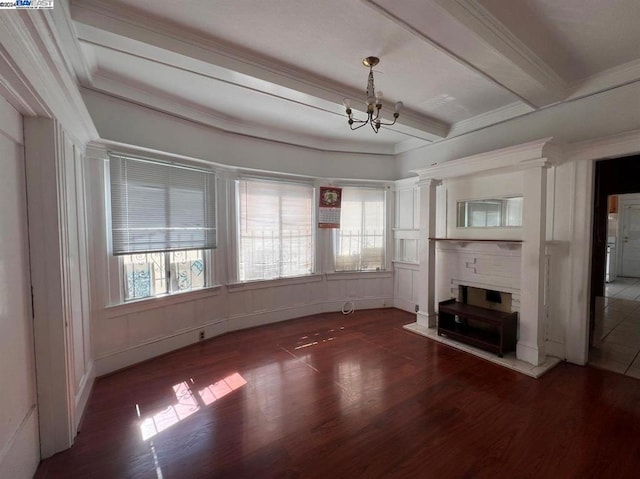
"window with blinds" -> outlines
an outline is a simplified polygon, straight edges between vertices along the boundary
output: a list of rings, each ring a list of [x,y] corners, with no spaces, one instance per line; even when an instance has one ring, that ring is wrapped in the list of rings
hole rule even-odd
[[[208,285],[211,256],[208,250],[216,247],[215,175],[210,171],[175,164],[119,155],[110,153],[110,163],[112,238],[113,254],[118,256],[122,275],[122,300],[128,301],[198,289]]]
[[[343,187],[342,194],[340,228],[334,231],[334,255],[336,271],[379,271],[386,269],[386,236],[385,232],[386,206],[386,190],[382,188],[369,188]]]
[[[111,205],[113,253],[117,255],[216,248],[215,174],[210,171],[179,165],[143,159],[110,154]]]
[[[314,188],[310,185],[296,183],[256,179],[242,179],[237,182],[238,194],[239,281],[244,281],[268,279],[312,274],[314,266]]]

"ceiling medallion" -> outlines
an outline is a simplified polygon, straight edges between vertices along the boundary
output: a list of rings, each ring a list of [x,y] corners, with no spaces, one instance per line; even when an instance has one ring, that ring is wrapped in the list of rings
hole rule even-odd
[[[366,91],[367,119],[363,120],[354,119],[349,99],[344,99],[344,104],[348,118],[348,124],[353,131],[369,123],[376,134],[382,126],[390,126],[396,123],[403,105],[401,101],[395,102],[395,110],[393,116],[393,122],[389,123],[383,122],[381,118],[382,103],[381,102],[383,94],[379,90],[376,94],[374,82],[373,69],[380,61],[378,57],[370,56],[363,59],[363,65],[369,68],[368,82]]]

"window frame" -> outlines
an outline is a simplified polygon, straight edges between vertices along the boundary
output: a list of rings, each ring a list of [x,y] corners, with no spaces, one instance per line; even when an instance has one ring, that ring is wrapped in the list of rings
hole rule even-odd
[[[337,269],[338,237],[343,226],[342,215],[341,211],[341,221],[339,229],[334,229],[331,238],[331,257],[333,274],[347,274],[352,273],[359,274],[384,273],[390,271],[390,257],[389,252],[393,246],[390,242],[392,236],[389,234],[391,198],[390,191],[390,187],[387,183],[381,184],[364,184],[340,183],[335,185],[343,188],[342,198],[343,208],[345,200],[344,193],[345,189],[352,189],[381,191],[383,194],[383,211],[382,215],[383,221],[382,241],[383,249],[383,255],[380,267],[375,269]]]
[[[105,220],[106,246],[107,255],[106,262],[106,267],[108,274],[108,291],[105,303],[106,308],[130,306],[137,304],[150,304],[154,301],[172,301],[186,296],[197,295],[218,290],[222,287],[217,281],[219,267],[215,259],[217,250],[220,246],[219,224],[220,194],[220,172],[208,164],[206,169],[201,165],[180,160],[150,157],[128,152],[107,151],[104,156],[103,173],[103,183]],[[170,291],[168,286],[166,292],[138,298],[127,298],[126,289],[126,277],[124,265],[124,254],[114,254],[113,250],[111,198],[111,182],[110,153],[119,156],[126,157],[196,169],[200,169],[211,172],[215,178],[215,189],[214,193],[215,211],[216,249],[194,248],[179,250],[171,250],[155,252],[165,256],[165,271],[169,271],[171,263],[166,258],[173,253],[180,253],[185,251],[196,250],[202,251],[204,271],[204,286],[194,289]],[[166,281],[171,282],[170,275],[166,275]],[[129,253],[132,255],[145,253]]]
[[[213,250],[209,249],[192,249],[188,250],[176,250],[148,253],[135,253],[128,255],[117,255],[120,281],[119,282],[121,303],[125,304],[156,298],[161,298],[176,295],[205,290],[214,286],[212,283],[213,257],[212,259]],[[144,296],[138,297],[128,297],[128,282],[125,259],[126,256],[134,256],[142,254],[158,254],[164,256],[164,281],[165,291]],[[188,251],[200,251],[203,264],[203,286],[181,290],[172,288],[174,280],[172,272],[172,268],[171,255],[190,252]]]
[[[236,281],[241,284],[265,281],[284,280],[292,278],[299,278],[311,276],[317,273],[318,263],[317,207],[317,188],[313,181],[299,178],[245,175],[240,175],[234,180],[235,202],[235,239],[236,243],[235,260],[235,269]],[[249,181],[267,183],[272,183],[280,185],[291,185],[305,187],[311,189],[310,225],[311,245],[310,244],[309,257],[312,264],[308,273],[292,275],[282,275],[281,273],[277,276],[267,278],[263,278],[242,279],[241,264],[242,266],[242,212],[241,189],[240,185],[242,181]],[[281,226],[282,211],[280,206],[279,213],[279,223]],[[279,251],[282,252],[282,246],[280,241]]]

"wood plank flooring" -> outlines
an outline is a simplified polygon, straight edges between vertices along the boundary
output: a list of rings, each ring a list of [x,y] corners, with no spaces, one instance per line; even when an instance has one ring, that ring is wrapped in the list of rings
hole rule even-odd
[[[636,478],[640,470],[640,380],[597,369],[563,364],[536,380],[403,330],[401,325],[412,322],[416,316],[394,309],[358,311],[351,315],[325,314],[237,332],[203,342],[97,380],[75,446],[41,463],[36,479],[79,478],[379,478]]]

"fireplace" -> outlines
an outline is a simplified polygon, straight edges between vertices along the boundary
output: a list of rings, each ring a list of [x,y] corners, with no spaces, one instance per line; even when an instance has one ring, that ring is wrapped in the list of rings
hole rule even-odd
[[[512,305],[512,293],[490,289],[476,287],[464,285],[458,285],[458,301],[464,304],[468,304],[474,306],[492,310],[510,313],[513,312]]]

